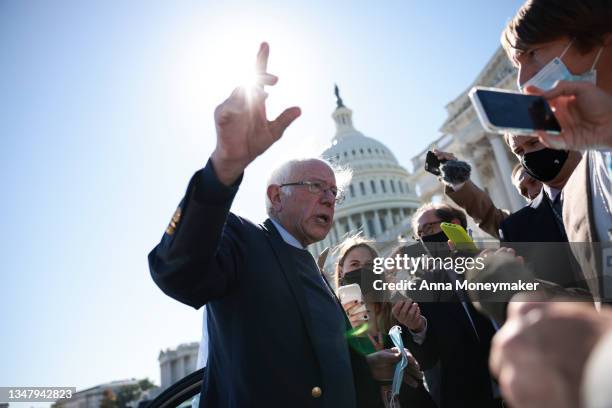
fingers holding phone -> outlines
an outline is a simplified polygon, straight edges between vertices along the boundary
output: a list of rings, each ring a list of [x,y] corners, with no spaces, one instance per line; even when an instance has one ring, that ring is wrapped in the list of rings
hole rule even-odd
[[[369,319],[368,311],[365,307],[365,305],[362,301],[354,300],[342,304],[342,305],[353,328],[360,326],[367,322]]]
[[[435,149],[431,150],[436,157],[440,162],[442,162],[452,160],[457,160],[456,156],[452,153],[450,152],[446,152]]]
[[[338,297],[353,327],[357,327],[367,322],[369,318],[359,284],[351,284],[349,285],[342,286],[337,289]]]
[[[392,314],[399,322],[410,330],[418,333],[424,329],[425,323],[423,316],[421,314],[420,308],[418,304],[410,299],[406,299],[395,304],[392,309]]]

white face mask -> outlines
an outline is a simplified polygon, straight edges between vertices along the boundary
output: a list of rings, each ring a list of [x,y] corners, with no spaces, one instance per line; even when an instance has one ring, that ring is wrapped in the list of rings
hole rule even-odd
[[[541,69],[529,80],[522,85],[518,85],[520,91],[524,92],[526,87],[533,85],[545,91],[553,88],[556,82],[561,80],[570,81],[587,81],[596,84],[596,72],[595,68],[603,51],[603,47],[601,47],[590,70],[580,75],[574,75],[568,70],[567,66],[563,63],[562,59],[565,54],[573,43],[572,40],[566,47],[560,56],[553,59]]]

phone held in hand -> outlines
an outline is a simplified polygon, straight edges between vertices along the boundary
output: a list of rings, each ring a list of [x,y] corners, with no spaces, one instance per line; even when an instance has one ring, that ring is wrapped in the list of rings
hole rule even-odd
[[[519,92],[496,88],[474,87],[469,93],[469,97],[484,129],[492,133],[509,133],[535,136],[536,131],[542,130],[552,134],[560,134],[561,128],[547,101],[540,96],[523,94]]]
[[[363,297],[361,289],[358,284],[348,284],[350,285],[340,286],[337,290],[337,295],[340,301],[343,305],[347,303],[356,301],[361,302],[363,301]],[[366,308],[365,304],[355,310],[355,313],[366,312]]]
[[[448,160],[439,160],[436,156],[432,151],[428,151],[426,157],[424,169],[428,172],[439,177],[441,173],[440,168],[441,164],[446,162]]]
[[[445,234],[455,245],[456,249],[460,251],[464,251],[477,252],[478,248],[477,247],[472,239],[461,225],[451,223],[444,222],[439,225]]]

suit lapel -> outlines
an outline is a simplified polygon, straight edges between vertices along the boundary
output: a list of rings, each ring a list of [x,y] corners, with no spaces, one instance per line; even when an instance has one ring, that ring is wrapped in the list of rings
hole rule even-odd
[[[588,157],[586,152],[564,188],[564,196],[571,198],[564,200],[563,207],[563,217],[569,240],[575,242],[593,242],[595,235],[592,211],[589,204],[592,202],[592,192],[590,187]],[[586,199],[570,199],[573,198],[582,198]]]
[[[590,290],[596,298],[604,294],[600,292],[603,285],[598,272],[601,268],[601,259],[596,248],[592,243],[599,241],[594,228],[593,215],[591,205],[592,199],[591,182],[589,178],[589,164],[587,151],[584,155],[564,188],[566,197],[584,198],[586,199],[565,199],[563,205],[563,219],[570,244],[582,271],[582,275],[586,280]]]
[[[276,229],[270,219],[267,219],[262,226],[264,232],[280,265],[290,289],[294,296],[308,334],[312,343],[314,334],[312,326],[312,317],[308,308],[303,286],[298,275],[294,270],[294,266],[291,259],[283,248],[284,242]]]
[[[345,324],[348,330],[352,329],[352,326],[349,319],[344,311],[344,308],[336,294],[325,276],[325,274],[321,270],[321,275],[324,281],[331,293],[339,307],[342,311],[342,315],[344,316]]]

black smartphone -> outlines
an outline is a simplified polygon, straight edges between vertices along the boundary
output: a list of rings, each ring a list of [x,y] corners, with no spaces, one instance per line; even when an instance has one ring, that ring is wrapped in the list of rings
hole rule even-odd
[[[429,172],[434,175],[438,176],[441,174],[440,169],[440,164],[444,163],[448,160],[439,160],[436,156],[432,151],[428,151],[427,153],[424,167],[425,171]]]
[[[515,133],[525,135],[534,135],[536,130],[543,130],[557,135],[561,130],[560,126],[546,100],[539,96],[529,95],[502,89],[475,87],[470,91],[469,95],[482,125],[488,131],[494,133]]]

